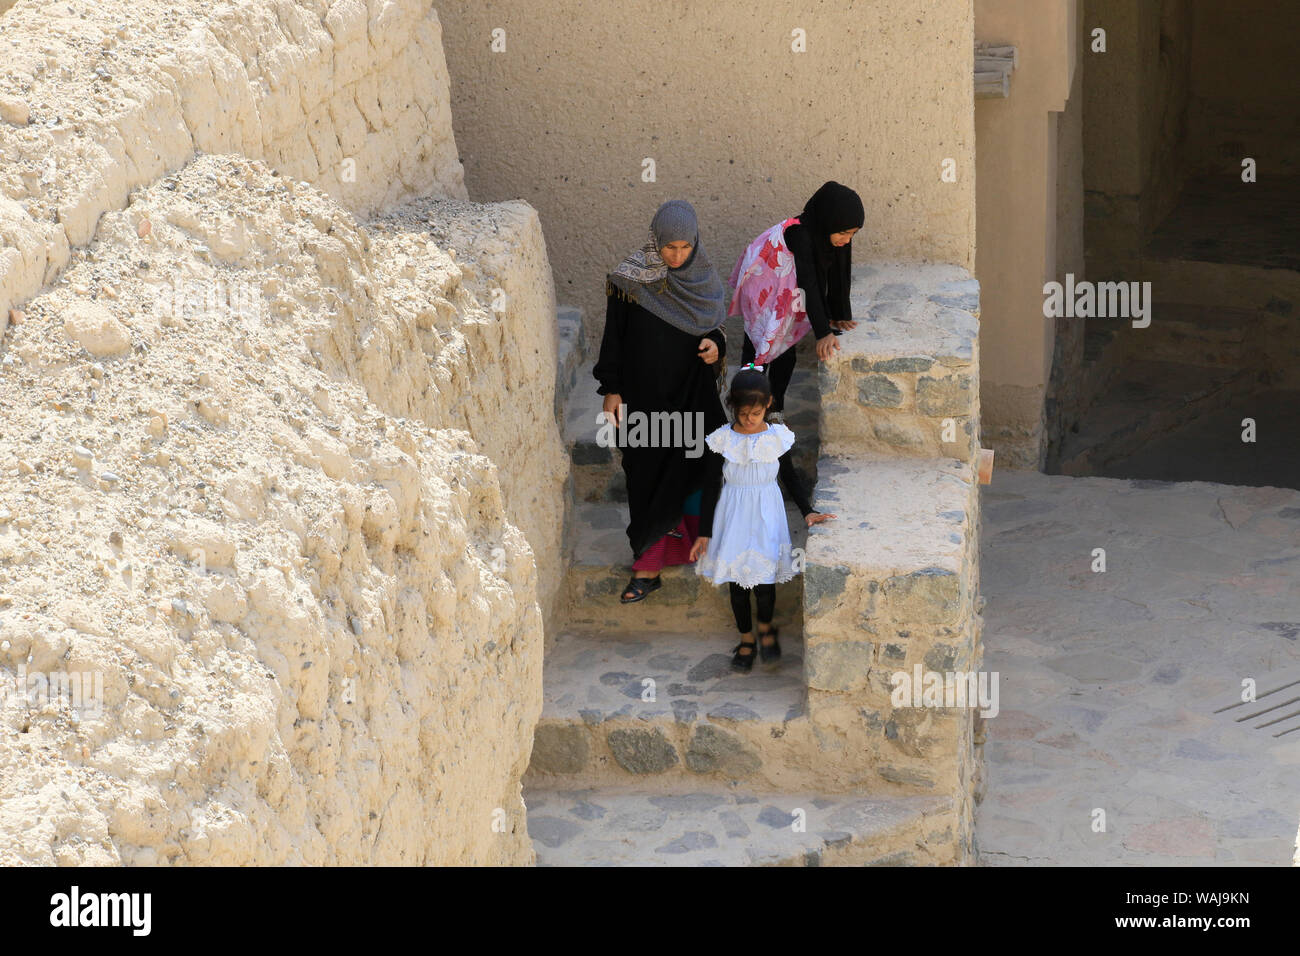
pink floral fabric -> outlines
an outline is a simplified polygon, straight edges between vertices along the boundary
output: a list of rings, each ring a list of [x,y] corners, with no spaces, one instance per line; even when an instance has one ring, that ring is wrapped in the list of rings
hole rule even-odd
[[[784,229],[800,222],[797,216],[771,227],[756,238],[741,257],[731,275],[730,284],[734,290],[729,315],[743,315],[746,333],[756,349],[754,363],[763,365],[778,357],[805,336],[811,328],[804,306],[803,295],[798,287],[794,258],[784,241]]]

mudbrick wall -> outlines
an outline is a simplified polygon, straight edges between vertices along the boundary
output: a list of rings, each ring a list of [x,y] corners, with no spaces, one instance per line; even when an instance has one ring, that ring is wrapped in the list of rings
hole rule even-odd
[[[438,17],[428,0],[261,0],[233,5],[21,1],[0,15],[0,579],[0,863],[527,863],[533,858],[519,789],[540,707],[543,619],[555,597],[565,461],[552,413],[556,347],[554,295],[537,215],[524,203],[467,203],[451,127]],[[57,679],[84,673],[102,680],[101,706],[77,710],[44,691]]]

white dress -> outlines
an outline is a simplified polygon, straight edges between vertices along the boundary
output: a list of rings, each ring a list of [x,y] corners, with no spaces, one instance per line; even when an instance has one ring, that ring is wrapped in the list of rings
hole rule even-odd
[[[795,442],[795,435],[783,424],[769,423],[765,431],[749,435],[738,433],[727,423],[706,437],[708,447],[724,457],[723,484],[714,513],[711,538],[705,555],[696,562],[696,572],[716,585],[734,582],[744,587],[789,581],[797,574],[792,558],[792,546],[783,496],[777,482],[780,458]]]

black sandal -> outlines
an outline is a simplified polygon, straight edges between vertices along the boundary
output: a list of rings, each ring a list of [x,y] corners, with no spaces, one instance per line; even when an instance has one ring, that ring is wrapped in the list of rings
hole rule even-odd
[[[761,660],[765,664],[778,661],[781,655],[781,651],[778,639],[779,628],[772,624],[770,631],[758,631],[759,642],[758,647]],[[770,635],[773,641],[770,645],[762,643],[762,639]]]
[[[754,642],[747,642],[741,641],[733,651],[733,657],[731,663],[732,669],[748,673],[751,671],[755,655],[754,650],[756,646]],[[751,649],[749,654],[741,655],[740,650],[747,647]]]
[[[650,578],[639,578],[634,575],[620,597],[620,602],[624,604],[636,603],[644,599],[652,592],[663,586],[660,577]]]

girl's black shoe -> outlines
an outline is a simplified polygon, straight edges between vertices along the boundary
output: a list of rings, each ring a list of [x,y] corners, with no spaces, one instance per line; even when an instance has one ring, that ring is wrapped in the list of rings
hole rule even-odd
[[[780,629],[773,625],[769,631],[758,631],[759,643],[758,647],[760,658],[764,664],[773,663],[780,659],[781,651],[778,638]],[[771,644],[764,644],[761,640],[769,635],[773,638]]]
[[[752,642],[747,642],[741,641],[734,650],[731,665],[732,669],[747,673],[751,671],[755,656],[755,649],[756,645]],[[741,654],[742,648],[749,648],[749,654]]]

